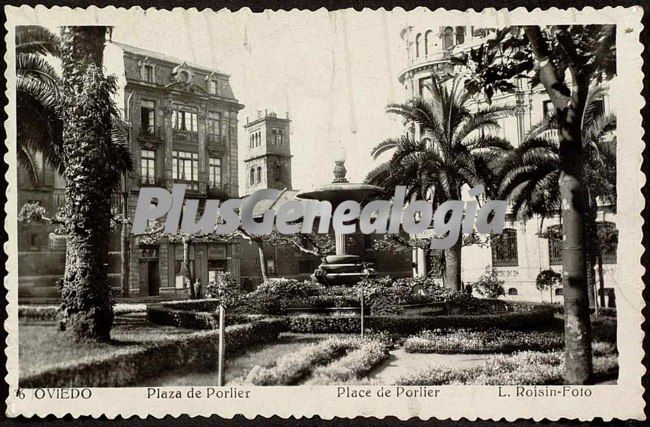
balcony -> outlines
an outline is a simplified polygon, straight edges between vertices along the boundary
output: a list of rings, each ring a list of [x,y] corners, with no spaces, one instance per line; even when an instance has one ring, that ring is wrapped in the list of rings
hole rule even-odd
[[[177,184],[185,184],[186,186],[186,190],[190,192],[194,192],[195,193],[199,191],[199,182],[197,181],[182,180],[180,179],[174,179],[174,183]]]
[[[224,200],[229,198],[229,186],[226,184],[220,183],[222,184],[208,184],[207,189],[207,196],[213,199],[217,199]]]
[[[189,143],[193,143],[198,144],[198,133],[194,132],[175,129],[173,132],[173,142]]]
[[[225,135],[219,135],[208,134],[206,137],[206,147],[208,151],[215,154],[218,153],[222,153],[228,151],[229,145],[228,147],[227,139]]]
[[[209,144],[220,145],[224,144],[223,145],[227,144],[227,139],[226,135],[211,134],[207,134],[206,137],[206,142]]]
[[[140,176],[140,180],[139,180],[141,188],[142,187],[165,187],[165,182],[163,178],[148,176]]]

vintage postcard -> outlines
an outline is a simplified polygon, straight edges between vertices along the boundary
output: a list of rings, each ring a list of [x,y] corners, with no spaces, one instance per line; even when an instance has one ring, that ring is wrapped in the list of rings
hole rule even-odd
[[[6,24],[6,217],[7,361],[7,416],[207,416],[386,417],[432,419],[643,420],[642,243],[642,107],[642,8],[450,11],[439,9],[276,11],[68,7],[5,6]]]

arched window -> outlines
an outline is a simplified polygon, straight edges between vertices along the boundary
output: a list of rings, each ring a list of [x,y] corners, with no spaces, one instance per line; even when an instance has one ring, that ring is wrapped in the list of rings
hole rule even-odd
[[[509,288],[508,291],[508,295],[514,296],[518,295],[518,290],[515,288]]]
[[[257,183],[260,183],[261,181],[261,173],[262,169],[263,168],[259,167],[257,169]]]
[[[277,137],[277,133],[275,129],[273,131],[272,129],[271,143],[272,145],[276,145],[278,141]]]
[[[250,173],[250,185],[254,185],[255,183],[255,168],[251,168]]]
[[[434,51],[435,42],[435,38],[434,34],[432,30],[430,30],[425,33],[425,56],[427,56],[433,53]]]
[[[456,27],[456,44],[459,45],[464,43],[465,39],[465,27],[459,26],[460,27]]]
[[[283,145],[283,132],[282,130],[278,130],[278,132],[277,137],[278,137],[277,141],[279,145]]]
[[[31,234],[30,239],[30,247],[32,248],[36,248],[39,246],[39,242],[38,235],[34,233],[35,234]]]
[[[416,58],[420,56],[421,42],[422,35],[419,32],[416,36],[415,42],[415,46]]]
[[[254,134],[251,134],[250,137],[250,148],[254,148]]]
[[[261,134],[259,131],[257,134],[257,146],[261,146]]]
[[[443,32],[443,48],[444,50],[448,50],[453,46],[454,40],[454,31],[452,27],[446,27]]]
[[[491,242],[492,258],[492,265],[496,267],[503,266],[518,266],[517,245],[517,229],[507,228],[503,230],[502,234],[492,236]]]
[[[423,138],[422,141],[425,145],[428,148],[432,148],[432,143],[430,139],[428,138]]]

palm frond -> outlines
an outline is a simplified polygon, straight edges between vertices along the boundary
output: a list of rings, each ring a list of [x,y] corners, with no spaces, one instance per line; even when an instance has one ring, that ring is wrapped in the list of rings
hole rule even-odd
[[[59,37],[43,27],[39,26],[16,26],[16,54],[29,54],[50,55],[58,57],[60,54],[61,41]]]
[[[18,164],[25,170],[29,178],[33,185],[38,186],[40,185],[40,181],[38,175],[38,169],[31,155],[24,146],[18,144],[16,156]]]
[[[33,79],[47,84],[52,91],[57,95],[58,95],[60,83],[60,79],[55,69],[50,63],[46,61],[44,57],[32,54],[18,54],[16,58],[16,70],[18,78],[29,79]]]

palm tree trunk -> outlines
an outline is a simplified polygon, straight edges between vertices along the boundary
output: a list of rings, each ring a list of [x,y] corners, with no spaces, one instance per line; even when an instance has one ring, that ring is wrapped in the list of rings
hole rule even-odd
[[[111,142],[111,118],[110,109],[105,107],[111,102],[106,90],[102,90],[102,60],[106,31],[106,26],[67,27],[63,30],[62,67],[63,94],[62,98],[63,132],[63,156],[65,167],[65,224],[67,235],[66,262],[61,304],[61,327],[78,340],[106,341],[110,339],[110,332],[114,317],[111,291],[107,273],[111,214],[111,194],[117,178],[109,173],[106,166],[106,154]]]
[[[461,262],[462,236],[451,248],[444,251],[445,255],[445,269],[443,282],[445,287],[454,291],[461,291]]]
[[[539,76],[557,112],[559,128],[560,160],[559,186],[561,197],[564,239],[562,260],[563,270],[562,280],[564,300],[565,324],[565,382],[569,384],[590,384],[593,372],[591,344],[591,332],[585,250],[585,227],[584,218],[588,204],[583,182],[583,153],[579,118],[584,108],[589,82],[581,79],[577,68],[570,68],[575,79],[571,97],[562,90],[566,87],[558,81],[556,71],[550,57],[546,40],[538,26],[524,27],[536,61],[540,64]],[[570,54],[575,48],[570,40],[558,33],[558,39]]]

